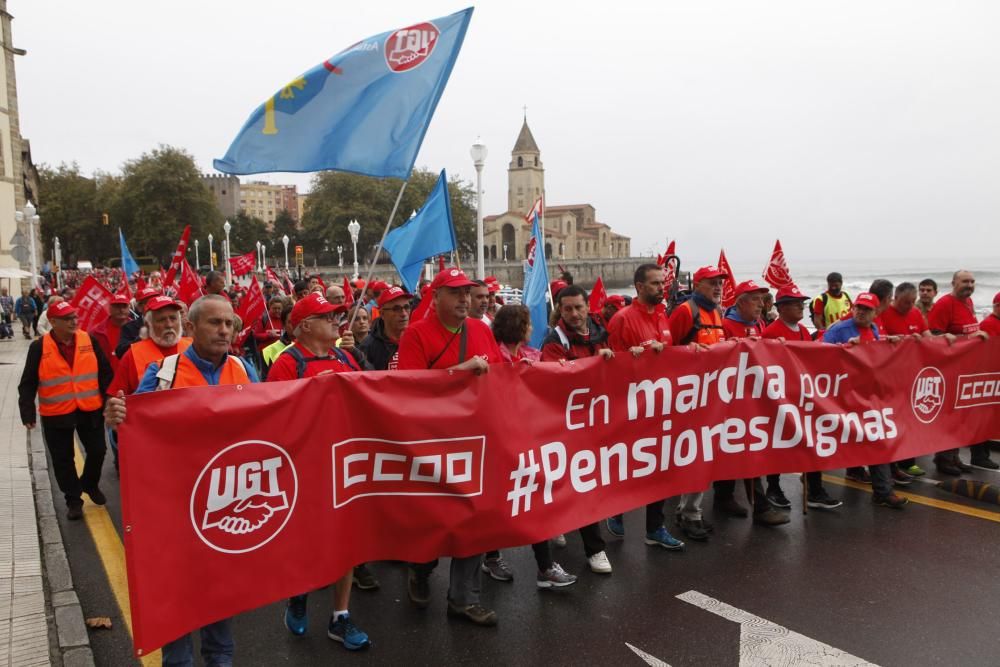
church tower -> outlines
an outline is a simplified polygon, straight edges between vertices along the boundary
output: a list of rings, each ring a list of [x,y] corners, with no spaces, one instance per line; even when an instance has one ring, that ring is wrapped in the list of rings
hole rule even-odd
[[[525,215],[537,199],[544,196],[544,169],[540,159],[540,152],[529,128],[525,118],[512,152],[512,157],[508,170],[508,211]]]

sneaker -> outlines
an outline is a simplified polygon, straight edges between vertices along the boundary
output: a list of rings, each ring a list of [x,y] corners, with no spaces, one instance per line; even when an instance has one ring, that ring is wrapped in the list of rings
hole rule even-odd
[[[821,490],[821,491],[808,496],[807,501],[807,505],[809,508],[820,509],[834,509],[843,505],[843,501],[831,498],[825,490]]]
[[[495,626],[498,622],[498,618],[495,611],[487,609],[480,604],[476,604],[465,606],[459,606],[449,601],[447,611],[449,616],[465,618],[474,624],[482,626]]]
[[[367,564],[362,563],[354,568],[352,580],[353,585],[360,590],[367,591],[376,590],[381,586],[379,581],[367,566]]]
[[[891,494],[886,496],[872,496],[872,503],[878,506],[888,507],[894,509],[902,509],[909,502],[907,498],[900,497],[894,494]]]
[[[557,563],[553,562],[551,566],[543,572],[539,572],[537,576],[536,583],[538,588],[543,588],[564,587],[574,584],[577,580],[576,576],[565,572],[563,568]]]
[[[553,544],[557,547],[561,548],[565,548],[567,546],[567,542],[566,538],[564,534],[561,534],[552,539]]]
[[[660,526],[657,530],[646,534],[644,540],[645,544],[652,546],[659,546],[668,550],[679,550],[683,549],[685,545],[682,541],[678,540],[671,535],[664,526]]]
[[[914,478],[897,467],[893,467],[892,470],[893,484],[896,486],[908,486],[912,483]]]
[[[345,648],[349,650],[359,650],[371,646],[371,642],[367,634],[358,628],[351,622],[349,613],[341,614],[335,619],[331,616],[328,627],[328,637],[333,640],[342,643]]]
[[[67,518],[74,521],[82,519],[83,515],[82,502],[77,503],[67,504]]]
[[[780,488],[775,488],[767,491],[765,496],[767,501],[773,506],[782,509],[787,509],[791,508],[791,503],[784,494]]]
[[[99,488],[95,487],[93,490],[85,491],[90,498],[93,503],[97,505],[102,506],[106,504],[107,500],[106,496]]]
[[[851,467],[853,468],[848,468],[845,475],[846,479],[860,483],[867,484],[871,484],[871,478],[868,470],[864,467]]]
[[[606,526],[609,533],[617,537],[625,537],[625,528],[623,522],[623,515],[617,515],[619,516],[609,517],[606,521]]]
[[[775,526],[786,524],[790,522],[788,514],[776,510],[771,507],[762,512],[755,512],[753,518],[753,522],[758,525]]]
[[[971,459],[971,465],[992,470],[996,470],[1000,469],[1000,465],[987,456],[985,457],[975,457]]]
[[[959,476],[962,474],[962,470],[955,463],[954,459],[948,459],[940,457],[935,457],[934,461],[937,471],[942,474],[953,476]]]
[[[488,558],[483,561],[481,565],[482,572],[488,575],[495,580],[505,582],[513,581],[514,575],[502,557],[502,555],[495,558]]]
[[[682,533],[688,538],[697,541],[707,541],[709,536],[709,531],[704,527],[702,519],[688,519],[680,517],[679,523]]]
[[[731,495],[720,500],[717,498],[715,502],[715,508],[732,516],[742,518],[746,518],[749,514],[747,508],[742,505]]]
[[[408,580],[408,596],[412,603],[417,607],[423,609],[428,607],[430,603],[430,596],[429,577],[417,574],[410,570]]]
[[[307,605],[307,594],[295,596],[288,599],[284,616],[284,622],[287,629],[295,636],[301,636],[305,634],[308,626]]]
[[[918,465],[914,464],[906,468],[905,472],[913,477],[920,477],[926,475],[926,471]]]
[[[605,574],[610,574],[612,571],[612,566],[605,552],[601,551],[587,558],[591,571],[596,573]]]

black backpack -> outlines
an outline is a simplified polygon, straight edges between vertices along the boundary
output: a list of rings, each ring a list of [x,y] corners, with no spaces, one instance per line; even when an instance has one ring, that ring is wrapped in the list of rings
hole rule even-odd
[[[296,377],[299,379],[304,378],[307,367],[307,363],[318,361],[325,361],[335,357],[354,371],[355,367],[350,362],[346,354],[338,348],[331,348],[334,354],[333,357],[329,356],[315,357],[305,358],[301,351],[294,345],[285,349],[281,354],[290,354],[296,363]]]

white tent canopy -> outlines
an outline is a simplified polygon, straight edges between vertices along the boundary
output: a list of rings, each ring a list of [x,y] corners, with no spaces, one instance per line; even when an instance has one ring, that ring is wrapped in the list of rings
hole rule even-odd
[[[6,268],[0,267],[0,279],[6,278],[11,279],[26,279],[31,278],[31,272],[25,271],[15,268]]]

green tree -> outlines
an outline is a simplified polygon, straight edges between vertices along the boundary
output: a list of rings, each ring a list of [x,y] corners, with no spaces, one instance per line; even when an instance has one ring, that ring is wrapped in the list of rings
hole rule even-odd
[[[46,165],[39,166],[39,198],[38,211],[41,221],[41,242],[45,248],[51,248],[55,237],[59,237],[64,261],[70,263],[78,259],[101,260],[117,255],[117,235],[113,225],[103,226],[101,218],[103,200],[99,195],[99,186],[97,180],[83,176],[77,163],[63,164],[54,169]],[[46,250],[43,256],[50,256]]]
[[[218,239],[224,238],[221,215],[210,192],[201,181],[199,172],[192,157],[184,150],[162,145],[137,159],[124,163],[123,176],[112,206],[112,217],[122,228],[134,255],[153,255],[165,263],[173,252],[185,225],[191,225],[191,238],[204,238],[210,232]]]
[[[300,231],[295,221],[288,210],[283,208],[277,214],[270,236],[275,239],[279,239],[284,235],[288,235],[290,239],[295,240],[298,236]]]
[[[230,252],[231,256],[244,254],[252,250],[256,251],[256,242],[266,242],[269,235],[265,222],[259,218],[250,216],[241,210],[235,218],[230,220],[231,225],[230,236],[231,247]]]

